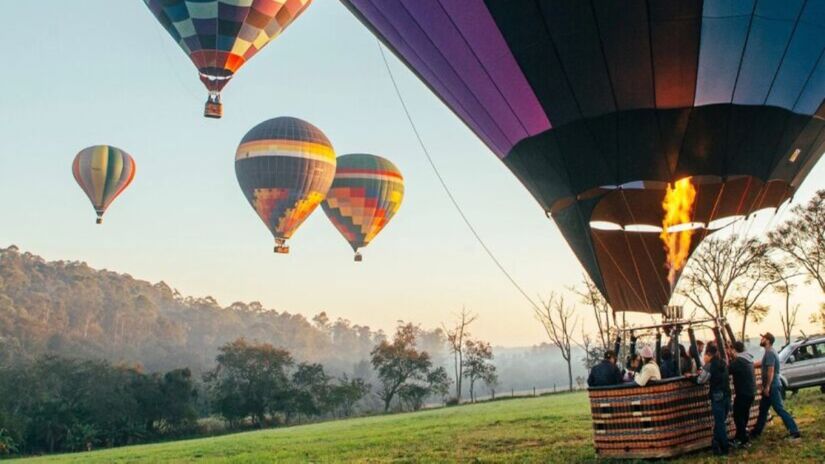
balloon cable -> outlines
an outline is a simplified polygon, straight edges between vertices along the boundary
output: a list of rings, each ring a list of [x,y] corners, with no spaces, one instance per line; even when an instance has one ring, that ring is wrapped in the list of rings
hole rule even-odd
[[[382,58],[396,94],[408,121],[421,149],[425,155],[429,164],[446,194],[465,224],[487,255],[515,288],[528,302],[533,308],[537,315],[541,316],[543,314],[540,308],[525,291],[497,258],[482,238],[465,213],[452,193],[425,144],[406,104],[393,73],[381,42],[377,40],[377,44]]]

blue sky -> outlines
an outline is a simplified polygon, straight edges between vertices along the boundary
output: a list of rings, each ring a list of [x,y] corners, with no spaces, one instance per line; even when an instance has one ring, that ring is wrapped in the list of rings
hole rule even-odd
[[[6,57],[0,106],[0,246],[14,244],[50,259],[76,259],[152,281],[165,280],[185,294],[214,296],[225,305],[237,300],[257,300],[274,309],[311,315],[321,311],[387,330],[400,318],[437,326],[464,305],[481,315],[473,333],[501,345],[525,345],[546,339],[528,306],[474,240],[447,199],[415,139],[393,91],[374,38],[336,1],[318,0],[284,34],[244,66],[223,94],[225,117],[218,121],[202,118],[205,91],[192,64],[139,0],[45,0],[5,4],[4,17],[11,18],[0,31],[0,45]],[[245,131],[264,120],[285,114],[309,120],[328,135],[338,154],[368,151],[392,159],[406,176],[406,199],[395,219],[364,252],[364,263],[354,264],[349,247],[319,208],[291,240],[291,255],[272,255],[272,238],[239,191],[234,172],[234,152]],[[582,270],[557,230],[528,193],[491,152],[390,54],[392,67],[418,127],[449,185],[480,233],[520,284],[533,295],[559,291],[579,280]],[[138,165],[135,181],[107,212],[105,225],[96,227],[92,208],[72,177],[69,166],[78,150],[94,144],[112,144],[132,153]],[[796,196],[806,200],[825,179],[825,168],[821,162]],[[773,314],[765,325],[778,330],[778,315]],[[804,301],[805,320],[815,302]]]

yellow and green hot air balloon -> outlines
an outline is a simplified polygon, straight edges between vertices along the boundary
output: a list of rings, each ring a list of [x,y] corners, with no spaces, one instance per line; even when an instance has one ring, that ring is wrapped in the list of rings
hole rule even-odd
[[[105,145],[99,145],[86,148],[79,152],[75,157],[72,168],[73,174],[77,182],[87,195],[93,206],[97,215],[97,224],[101,224],[103,215],[109,206],[130,184],[135,176],[136,166],[133,158],[126,152],[116,147]]]
[[[245,135],[236,152],[235,165],[236,177],[245,196],[275,238],[275,253],[288,253],[289,249],[285,243],[323,200],[332,183],[336,165],[335,153],[330,142],[320,129],[305,121],[291,117],[278,117],[258,124]]]
[[[362,257],[358,250],[368,245],[377,234],[381,231],[400,208],[404,193],[403,177],[397,167],[387,159],[369,154],[348,154],[338,158],[335,177],[332,185],[322,206],[327,216],[355,251],[355,261],[361,261]]]

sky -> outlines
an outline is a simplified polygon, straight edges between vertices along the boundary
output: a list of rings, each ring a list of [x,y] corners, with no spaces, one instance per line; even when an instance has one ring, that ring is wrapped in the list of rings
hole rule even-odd
[[[16,19],[0,27],[0,46],[6,57],[0,110],[0,246],[16,245],[50,260],[76,260],[154,282],[163,280],[186,295],[216,297],[224,306],[236,301],[260,301],[268,308],[311,316],[320,312],[389,331],[402,319],[431,328],[449,322],[463,306],[479,315],[472,334],[498,345],[521,346],[547,341],[528,303],[491,261],[451,205],[418,144],[396,96],[374,37],[337,1],[317,0],[290,28],[243,67],[223,92],[224,119],[212,120],[201,117],[206,93],[192,64],[140,0],[47,0],[4,4],[4,16]],[[305,119],[320,128],[333,143],[336,153],[371,152],[391,159],[404,174],[407,194],[399,213],[365,251],[363,263],[354,263],[349,246],[319,208],[292,238],[290,255],[273,255],[271,236],[240,192],[234,173],[234,152],[247,130],[269,118],[288,115]],[[418,79],[388,52],[391,68],[425,143],[459,204],[497,258],[532,299],[562,291],[581,280],[583,271],[557,229],[517,179]],[[118,146],[134,156],[138,169],[133,185],[108,209],[103,226],[95,226],[93,209],[71,175],[71,162],[78,151],[95,143]],[[811,331],[808,316],[823,298],[818,291],[803,288],[794,297],[802,306],[802,328]],[[820,163],[801,187],[794,201],[803,202],[825,184],[825,163]],[[782,219],[782,215],[740,229],[759,234]],[[778,312],[773,312],[761,327],[780,333]],[[581,324],[594,326],[586,308],[580,306]]]

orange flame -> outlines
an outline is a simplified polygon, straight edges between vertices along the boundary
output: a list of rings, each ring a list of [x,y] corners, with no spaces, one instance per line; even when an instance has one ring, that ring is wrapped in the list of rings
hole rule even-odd
[[[664,244],[667,257],[668,279],[672,290],[678,273],[685,265],[690,253],[690,247],[693,230],[689,229],[670,233],[669,229],[678,225],[690,223],[696,194],[696,187],[692,184],[690,176],[677,181],[672,185],[668,184],[662,206],[665,213],[662,222],[663,228],[660,237]]]

